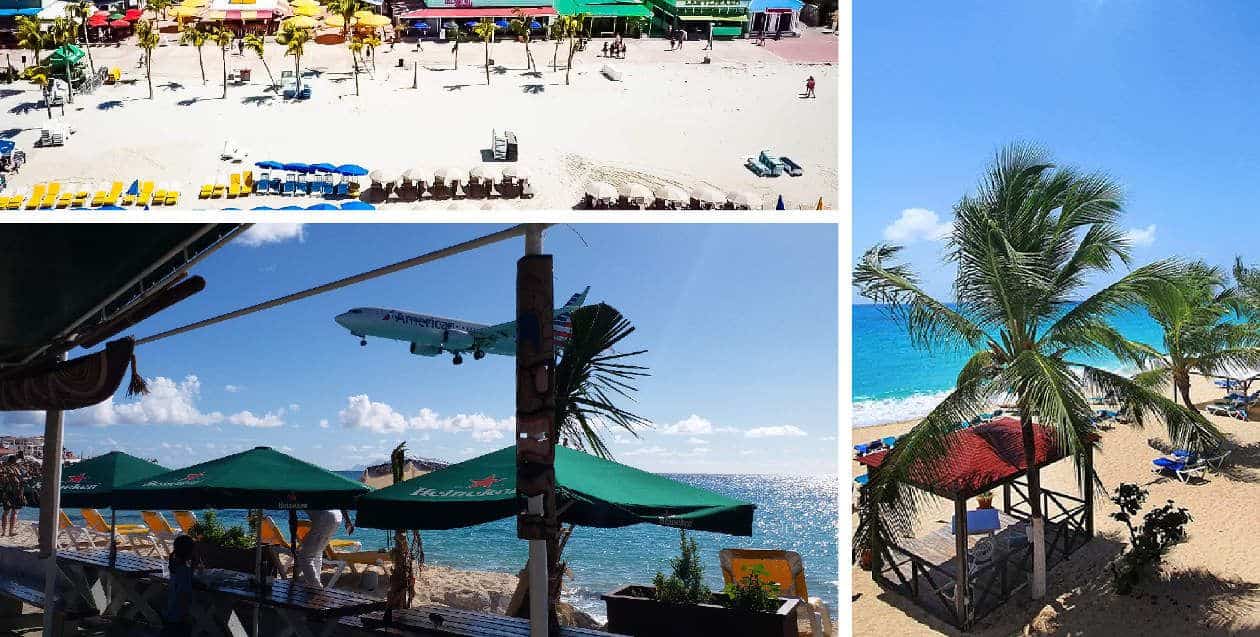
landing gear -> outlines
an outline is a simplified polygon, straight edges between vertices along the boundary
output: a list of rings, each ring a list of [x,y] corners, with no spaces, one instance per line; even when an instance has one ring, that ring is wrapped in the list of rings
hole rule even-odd
[[[458,365],[462,364],[463,360],[462,356],[458,353],[455,353],[452,361],[454,365]]]
[[[361,347],[365,347],[367,344],[367,342],[365,338],[361,338],[360,342],[359,343]]]
[[[474,360],[482,360],[485,356],[485,354],[482,350],[478,349],[474,351],[473,356]]]

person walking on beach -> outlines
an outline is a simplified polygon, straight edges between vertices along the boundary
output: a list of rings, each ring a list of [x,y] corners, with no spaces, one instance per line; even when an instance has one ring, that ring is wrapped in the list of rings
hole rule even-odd
[[[805,97],[810,98],[816,98],[815,91],[815,80],[813,76],[809,76],[806,81],[806,92]]]
[[[671,51],[675,50],[676,45],[674,32],[670,30],[668,37],[670,48],[669,50]]]
[[[182,534],[175,538],[172,551],[168,559],[169,580],[167,602],[163,612],[163,625],[160,637],[183,637],[192,634],[190,608],[192,603],[193,577],[194,568],[192,563],[195,544],[190,536]]]
[[[609,57],[609,42],[604,42],[602,46],[602,57]]]
[[[314,586],[322,587],[320,576],[322,569],[324,553],[338,527],[344,522],[348,532],[353,533],[353,526],[344,512],[332,510],[315,510],[307,512],[311,522],[311,529],[299,546],[296,560],[300,582]]]
[[[0,467],[0,503],[3,507],[0,511],[0,535],[15,536],[17,532],[16,524],[18,511],[25,506],[26,500],[24,492],[28,474],[23,452],[20,451],[7,457]]]

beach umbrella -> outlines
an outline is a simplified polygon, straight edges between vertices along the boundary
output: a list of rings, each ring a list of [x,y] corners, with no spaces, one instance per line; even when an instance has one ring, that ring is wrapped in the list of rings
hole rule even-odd
[[[335,171],[341,174],[349,176],[362,176],[368,174],[368,170],[358,165],[352,164],[345,164],[337,167]]]
[[[760,207],[760,198],[750,193],[749,192],[731,192],[727,194],[727,201],[734,206],[741,208],[753,209]]]
[[[781,194],[778,197],[777,202],[775,208],[777,210],[785,210],[784,200]]]
[[[691,198],[704,203],[719,203],[724,201],[725,197],[720,191],[708,186],[701,186],[692,191]]]
[[[495,26],[500,29],[505,29],[509,26],[508,22],[502,19],[500,19],[495,22]]]
[[[473,168],[470,172],[470,179],[478,179],[491,182],[498,181],[501,177],[498,170],[493,167],[480,165]]]
[[[187,18],[199,16],[201,9],[197,7],[185,6],[175,7],[173,13],[178,18]]]
[[[254,166],[261,168],[271,170],[279,170],[284,169],[284,164],[271,160],[263,160],[265,161],[256,162]]]
[[[345,25],[345,21],[343,17],[339,15],[327,15],[323,18],[325,26],[336,28],[340,28]],[[351,25],[358,21],[352,18]]]
[[[464,181],[467,175],[464,170],[456,167],[445,167],[435,170],[435,179],[446,182],[455,181]]]
[[[426,22],[418,22],[414,24],[414,28],[422,31],[426,31],[430,29],[430,25]]]
[[[113,451],[96,457],[82,460],[72,465],[67,465],[62,475],[60,499],[62,506],[86,508],[113,507],[112,499],[115,489],[124,485],[168,472],[169,468],[147,461],[120,451]]]
[[[358,18],[357,23],[358,26],[365,26],[374,28],[387,26],[391,24],[390,18],[377,14],[372,14],[364,17]]]
[[[592,527],[613,528],[645,523],[746,536],[751,535],[755,505],[733,499],[714,492],[565,447],[556,446],[554,464],[560,522]],[[515,516],[521,510],[516,489],[516,446],[511,446],[375,491],[359,499],[356,523],[365,528],[441,530],[466,527]]]
[[[91,17],[107,17],[111,14],[109,11],[98,9],[93,13]]]
[[[298,211],[302,210],[302,207],[295,205],[288,205],[276,209],[276,210],[287,211]]]
[[[122,13],[114,12],[106,16],[111,20],[120,20],[124,18],[124,16]]]
[[[284,170],[302,173],[310,172],[310,165],[300,162],[284,163],[281,167]]]
[[[619,193],[629,201],[632,202],[638,201],[644,203],[650,202],[654,199],[652,191],[642,184],[632,182],[622,186]]]
[[[537,20],[532,20],[529,24],[530,29],[536,30],[544,27]]]
[[[293,8],[294,14],[300,16],[316,16],[321,12],[321,8],[317,4],[316,6],[306,5],[300,5]]]
[[[274,209],[273,208],[269,206],[257,206],[250,209],[251,210],[265,210],[269,211]]]
[[[819,197],[816,207],[816,210],[820,210],[818,211],[824,210],[824,202],[822,197],[820,195],[820,199]]]
[[[139,191],[139,181],[135,179],[130,185],[124,194],[134,196],[138,195]]]
[[[377,209],[371,204],[355,200],[342,203],[340,207],[341,210],[347,210],[358,211],[373,210]]]
[[[102,205],[93,209],[100,211],[122,211],[126,209],[119,206],[113,205]]]
[[[329,173],[336,172],[336,166],[326,162],[320,162],[322,163],[312,164],[309,166],[311,170],[319,172],[325,172]]]
[[[680,188],[673,186],[665,186],[657,189],[655,194],[657,198],[667,202],[687,202],[689,199],[687,193]]]
[[[373,11],[365,9],[354,11],[353,17],[361,19],[369,16],[376,15]]]
[[[449,20],[443,23],[443,27],[449,29],[457,29],[458,25],[455,21]]]
[[[287,19],[282,23],[291,25],[295,28],[313,28],[317,26],[317,21],[308,16],[297,15]]]
[[[502,169],[502,173],[504,177],[510,177],[518,179],[528,178],[528,169],[521,165],[517,164],[509,164]]]
[[[321,5],[314,0],[295,0],[289,3],[291,7],[300,7],[305,6],[320,7]]]
[[[597,181],[588,183],[584,192],[589,196],[598,200],[616,199],[618,195],[616,188],[607,182]]]
[[[208,0],[183,0],[180,4],[181,6],[190,7],[195,7],[200,8],[205,6],[208,2]]]
[[[464,23],[464,27],[465,26],[470,28],[476,26],[477,22],[478,21],[469,20]]]
[[[407,170],[402,173],[402,178],[409,181],[422,182],[428,182],[428,177],[431,173],[427,169],[420,167],[414,167]]]
[[[139,9],[128,9],[124,14],[124,19],[131,21],[135,21],[141,17],[143,12]]]
[[[398,177],[396,173],[382,169],[375,169],[369,173],[369,179],[373,182],[384,184],[394,183],[398,181]]]
[[[318,203],[313,205],[306,207],[306,210],[338,210],[338,207],[332,204],[328,203]]]
[[[117,19],[109,23],[109,26],[113,28],[118,29],[126,28],[131,26],[130,22],[121,19]]]

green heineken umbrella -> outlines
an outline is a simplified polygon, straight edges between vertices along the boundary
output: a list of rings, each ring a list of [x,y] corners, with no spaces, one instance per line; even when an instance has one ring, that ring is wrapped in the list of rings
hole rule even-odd
[[[257,448],[143,479],[124,486],[115,491],[115,506],[124,509],[316,509],[324,510],[353,508],[355,499],[371,490],[367,486],[311,464],[266,447]]]
[[[46,60],[47,64],[54,68],[63,68],[68,65],[76,65],[80,63],[85,56],[85,52],[80,48],[72,44],[64,44],[55,50]]]
[[[119,451],[114,451],[66,466],[63,470],[60,501],[63,507],[110,507],[115,490],[120,486],[167,472],[168,468]]]
[[[564,447],[556,447],[554,464],[557,487],[557,502],[561,521],[583,526],[610,528],[646,523],[746,536],[751,535],[755,505],[737,501],[710,491]],[[517,501],[515,447],[509,447],[387,487],[360,498],[356,525],[369,528],[439,530],[471,526],[513,516],[524,507]]]

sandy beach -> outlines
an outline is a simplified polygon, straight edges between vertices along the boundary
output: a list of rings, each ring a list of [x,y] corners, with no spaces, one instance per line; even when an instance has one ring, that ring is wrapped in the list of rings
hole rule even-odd
[[[53,113],[75,130],[64,147],[33,148],[47,117],[38,88],[26,81],[0,86],[0,110],[6,114],[0,137],[13,139],[30,159],[18,174],[9,174],[10,190],[27,193],[33,183],[59,179],[64,189],[96,189],[103,181],[143,179],[181,184],[180,207],[217,208],[314,204],[318,198],[251,197],[199,200],[199,186],[250,166],[219,160],[225,140],[234,140],[255,161],[352,163],[399,172],[410,168],[475,167],[491,144],[492,130],[513,130],[519,138],[519,165],[528,170],[537,195],[531,199],[432,201],[392,204],[414,209],[479,208],[572,208],[580,201],[588,181],[601,180],[617,186],[634,181],[650,188],[674,184],[689,192],[705,184],[723,192],[747,191],[772,208],[781,193],[788,208],[814,208],[820,196],[831,209],[837,193],[837,37],[814,30],[802,38],[758,45],[749,39],[716,43],[713,51],[702,51],[703,43],[689,42],[682,52],[671,52],[663,39],[629,40],[626,60],[601,58],[599,39],[576,56],[569,86],[563,68],[551,71],[553,42],[535,42],[530,47],[541,71],[526,73],[525,46],[512,40],[491,44],[491,84],[487,87],[482,44],[461,44],[457,70],[449,43],[404,43],[382,46],[359,79],[361,95],[356,96],[349,51],[344,44],[308,44],[301,62],[313,95],[308,101],[286,101],[269,90],[266,71],[252,51],[227,53],[228,70],[252,69],[251,82],[230,86],[223,100],[221,55],[213,44],[202,49],[208,82],[203,84],[195,47],[178,45],[178,35],[168,28],[153,55],[154,97],[151,101],[134,37],[121,44],[90,47],[95,65],[122,69],[122,83],[104,86]],[[758,178],[742,165],[764,148],[791,157],[805,168],[803,177]],[[295,63],[268,37],[266,59],[276,80]],[[622,82],[610,81],[599,73],[606,61],[623,72]],[[817,79],[817,99],[802,99],[805,78]],[[9,50],[14,67],[23,52]]]
[[[1150,491],[1143,513],[1171,498],[1193,515],[1187,543],[1176,546],[1166,558],[1158,578],[1145,580],[1131,596],[1119,596],[1110,589],[1110,575],[1106,567],[1126,545],[1128,536],[1123,524],[1108,517],[1115,505],[1103,498],[1095,502],[1096,538],[1048,574],[1047,597],[1034,605],[1024,592],[978,623],[968,635],[1001,636],[1021,634],[1052,635],[1260,635],[1260,555],[1255,550],[1256,511],[1260,501],[1260,411],[1252,410],[1252,422],[1208,415],[1226,436],[1234,451],[1220,473],[1208,473],[1206,481],[1182,482],[1150,473],[1151,460],[1163,454],[1152,445],[1167,446],[1167,435],[1160,424],[1149,424],[1144,430],[1121,424],[1104,433],[1094,464],[1103,484],[1111,490],[1120,482],[1138,483]],[[907,598],[876,586],[870,574],[856,566],[852,567],[854,635],[957,635],[961,632],[930,615]],[[1043,487],[1077,495],[1072,461],[1064,459],[1042,472]],[[854,429],[855,443],[907,431],[916,421]],[[1199,404],[1219,398],[1224,392],[1196,375],[1191,397]],[[951,504],[940,499],[939,506],[922,514],[920,525],[948,524]],[[1000,489],[993,505],[1001,509]],[[854,472],[865,471],[854,462]]]

